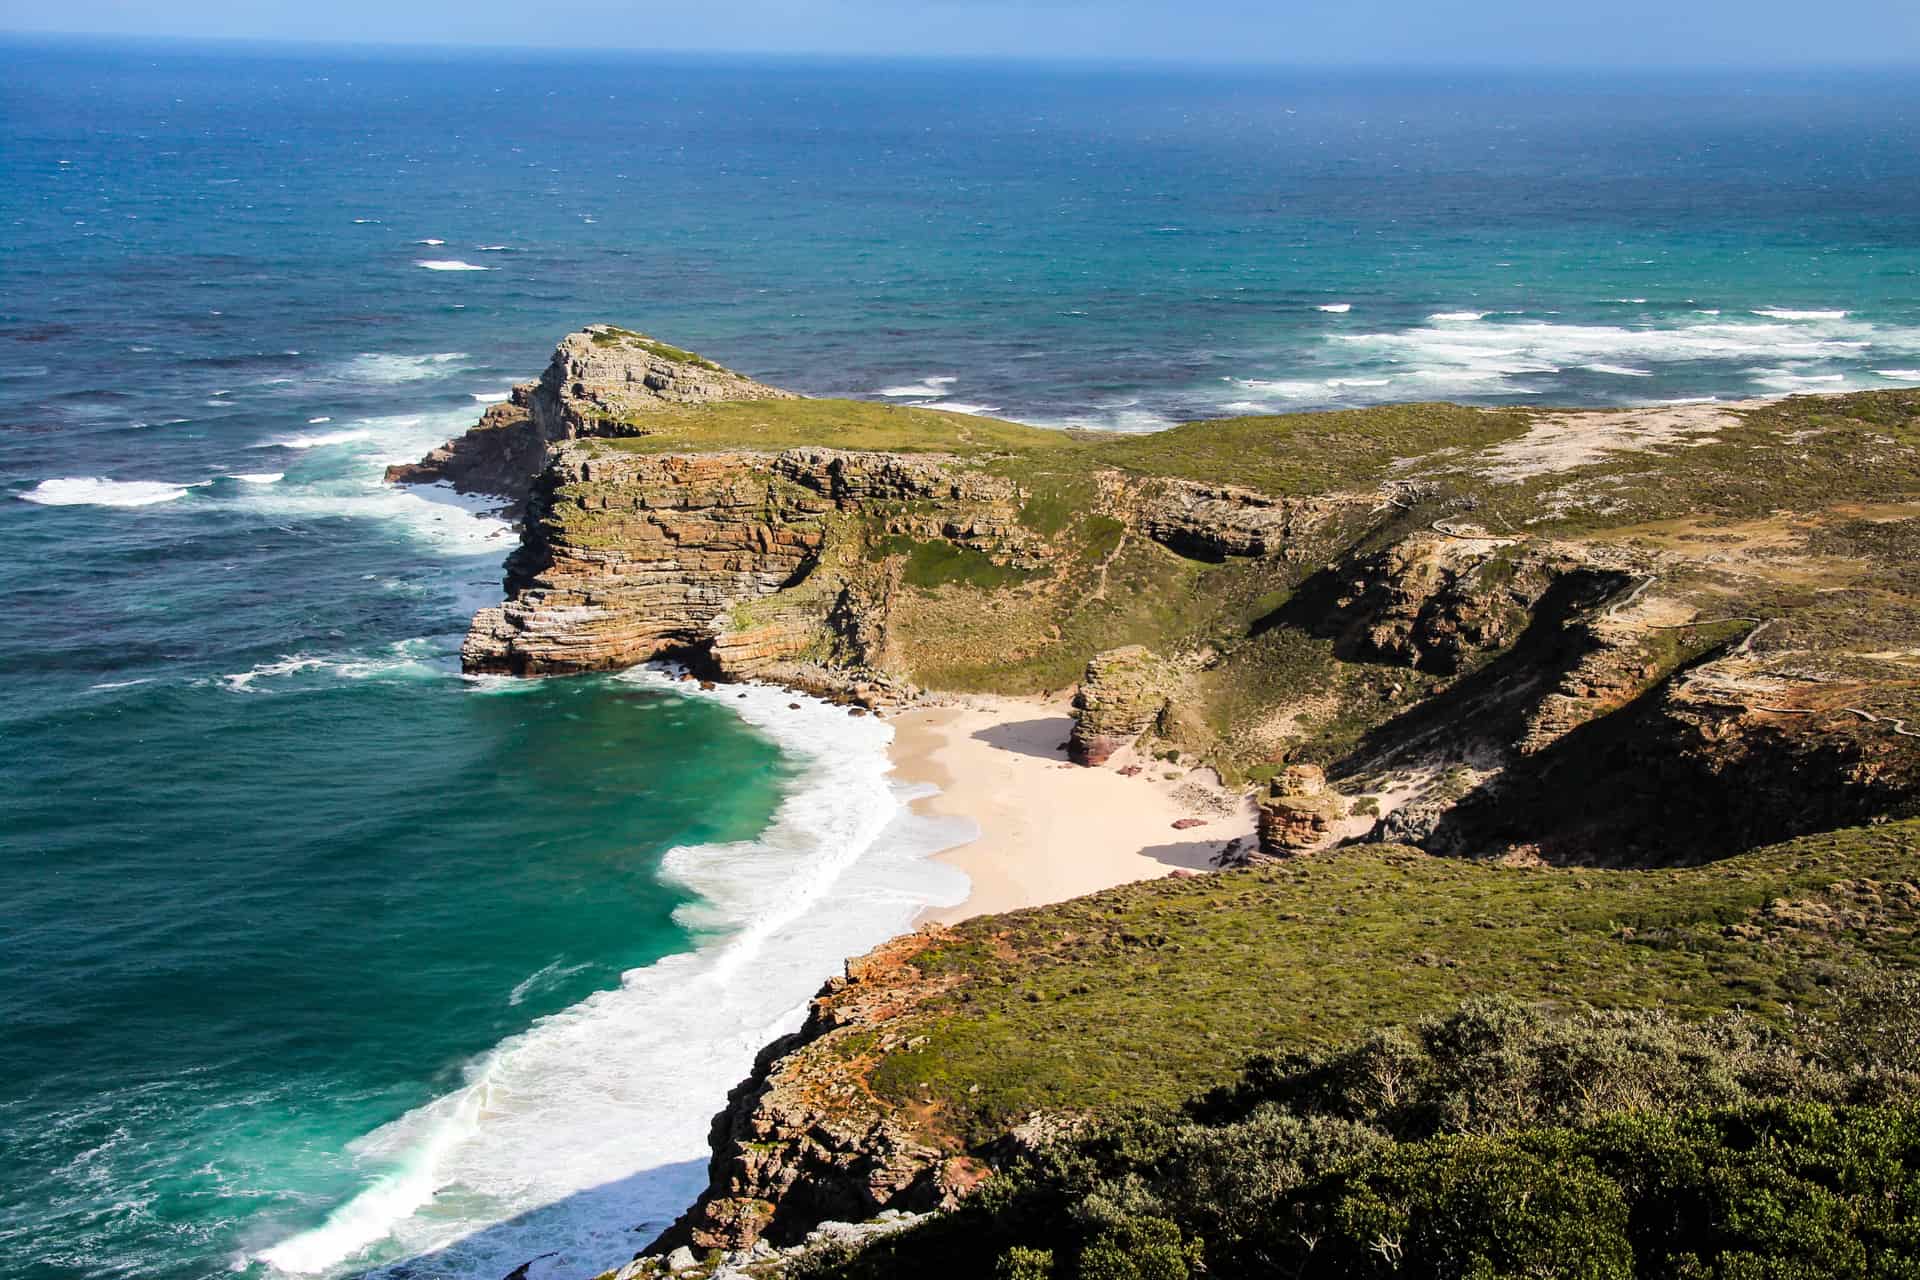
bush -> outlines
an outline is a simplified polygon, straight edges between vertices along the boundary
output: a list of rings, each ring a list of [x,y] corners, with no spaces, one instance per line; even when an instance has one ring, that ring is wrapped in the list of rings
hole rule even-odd
[[[831,1274],[844,1279],[894,1277],[1026,1280],[1182,1280],[1199,1273],[1247,1280],[1352,1277],[1721,1280],[1920,1280],[1920,982],[1907,974],[1866,973],[1839,982],[1833,1019],[1783,1032],[1738,1015],[1691,1024],[1657,1012],[1551,1014],[1503,1000],[1481,1000],[1410,1028],[1384,1028],[1341,1050],[1256,1059],[1238,1082],[1172,1113],[1141,1113],[1017,1157],[958,1209],[874,1244]]]

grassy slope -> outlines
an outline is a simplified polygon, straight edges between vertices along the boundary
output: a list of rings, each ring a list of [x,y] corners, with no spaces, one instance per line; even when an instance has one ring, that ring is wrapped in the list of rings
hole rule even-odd
[[[914,962],[925,972],[960,975],[964,981],[886,1030],[894,1046],[925,1036],[915,1047],[880,1052],[870,1080],[878,1095],[928,1116],[934,1130],[961,1142],[987,1138],[1032,1111],[1172,1103],[1224,1080],[1253,1052],[1348,1040],[1375,1025],[1413,1020],[1483,992],[1615,1007],[1660,1005],[1692,1016],[1739,1005],[1773,1016],[1793,1005],[1817,1005],[1835,969],[1871,955],[1903,966],[1920,963],[1912,915],[1871,916],[1863,926],[1776,927],[1757,913],[1778,898],[1858,906],[1825,886],[1859,878],[1920,880],[1920,820],[1801,839],[1701,867],[1672,871],[1543,870],[1444,860],[1377,845],[1319,859],[1200,878],[1139,883],[1060,905],[967,921]],[[877,1047],[864,1037],[848,1049],[863,1056]]]
[[[599,441],[595,447],[645,452],[822,446],[948,454],[1015,480],[1027,494],[1020,519],[1058,548],[1051,567],[1036,574],[997,574],[920,552],[894,610],[894,631],[916,682],[941,689],[1028,693],[1068,687],[1095,651],[1137,642],[1168,653],[1209,647],[1217,654],[1179,731],[1184,744],[1242,777],[1271,767],[1274,707],[1299,704],[1305,715],[1284,734],[1295,758],[1335,760],[1382,720],[1422,694],[1434,683],[1397,666],[1335,661],[1331,644],[1295,629],[1258,627],[1301,583],[1308,568],[1277,561],[1210,564],[1183,558],[1092,513],[1098,470],[1238,484],[1280,496],[1373,490],[1388,479],[1420,482],[1410,510],[1387,510],[1378,528],[1342,528],[1307,557],[1337,554],[1353,538],[1377,546],[1447,515],[1531,534],[1701,553],[1701,564],[1664,577],[1661,592],[1697,603],[1702,615],[1784,618],[1769,643],[1820,650],[1819,671],[1852,673],[1873,684],[1864,704],[1893,715],[1913,710],[1910,673],[1869,656],[1902,649],[1920,629],[1920,581],[1914,578],[1914,520],[1894,525],[1833,510],[1843,503],[1911,503],[1920,493],[1920,393],[1891,391],[1793,399],[1745,411],[1712,436],[1498,484],[1469,464],[1476,451],[1523,436],[1543,413],[1430,404],[1192,423],[1145,436],[1055,431],[987,418],[860,401],[810,400],[729,403],[652,412],[630,424],[649,434]],[[1802,542],[1797,551],[1770,549],[1730,570],[1707,560],[1713,540],[1760,536],[1784,522]]]

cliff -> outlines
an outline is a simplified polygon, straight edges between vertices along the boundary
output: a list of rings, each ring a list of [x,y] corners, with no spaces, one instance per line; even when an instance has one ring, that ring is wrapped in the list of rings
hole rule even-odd
[[[488,407],[477,426],[414,463],[389,467],[387,481],[410,484],[448,483],[460,492],[496,495],[520,503],[545,465],[550,447],[578,437],[644,432],[647,415],[663,407],[719,401],[790,398],[792,394],[742,377],[710,361],[637,332],[608,325],[594,325],[563,338],[539,381],[513,386],[508,401]]]
[[[1755,905],[1882,873],[1910,881],[1920,755],[1920,393],[1884,392],[1745,405],[1570,413],[1428,405],[1188,424],[1145,437],[1049,431],[972,415],[788,396],[628,332],[596,328],[563,341],[546,376],[400,479],[449,479],[522,499],[522,533],[500,606],[479,612],[462,654],[468,671],[536,675],[603,670],[671,654],[720,679],[773,681],[865,704],[911,699],[921,689],[1032,693],[1077,689],[1071,758],[1089,768],[1160,756],[1204,761],[1259,794],[1261,843],[1235,856],[1258,866],[915,936],[848,968],[796,1038],[770,1049],[717,1122],[710,1189],[667,1242],[727,1249],[798,1238],[823,1219],[946,1205],[1022,1137],[1129,1099],[1183,1097],[1260,1043],[1305,1043],[1439,1007],[1492,981],[1544,997],[1719,1008],[1817,998],[1819,965],[1908,945],[1911,930],[1772,931]]]

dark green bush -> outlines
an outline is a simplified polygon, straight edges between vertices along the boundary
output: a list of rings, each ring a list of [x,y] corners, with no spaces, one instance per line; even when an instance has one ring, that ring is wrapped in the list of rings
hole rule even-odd
[[[1339,1051],[1256,1059],[1238,1082],[1175,1113],[1140,1114],[1014,1157],[964,1205],[816,1273],[847,1279],[912,1275],[918,1280],[996,1275],[1006,1280],[1184,1280],[1198,1274],[1254,1280],[1313,1278],[1652,1280],[1920,1280],[1920,980],[1902,972],[1843,979],[1832,1020],[1779,1030],[1738,1015],[1692,1024],[1655,1012],[1549,1014],[1508,1001],[1477,1001],[1414,1027],[1381,1030]]]

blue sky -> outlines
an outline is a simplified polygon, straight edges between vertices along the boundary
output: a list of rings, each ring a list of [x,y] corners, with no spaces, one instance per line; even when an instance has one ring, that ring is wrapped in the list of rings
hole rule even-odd
[[[1897,64],[1920,68],[1920,0],[1396,0],[783,0],[566,0],[550,5],[514,0],[0,0],[0,30],[571,48],[1152,58],[1318,64],[1688,65]]]

